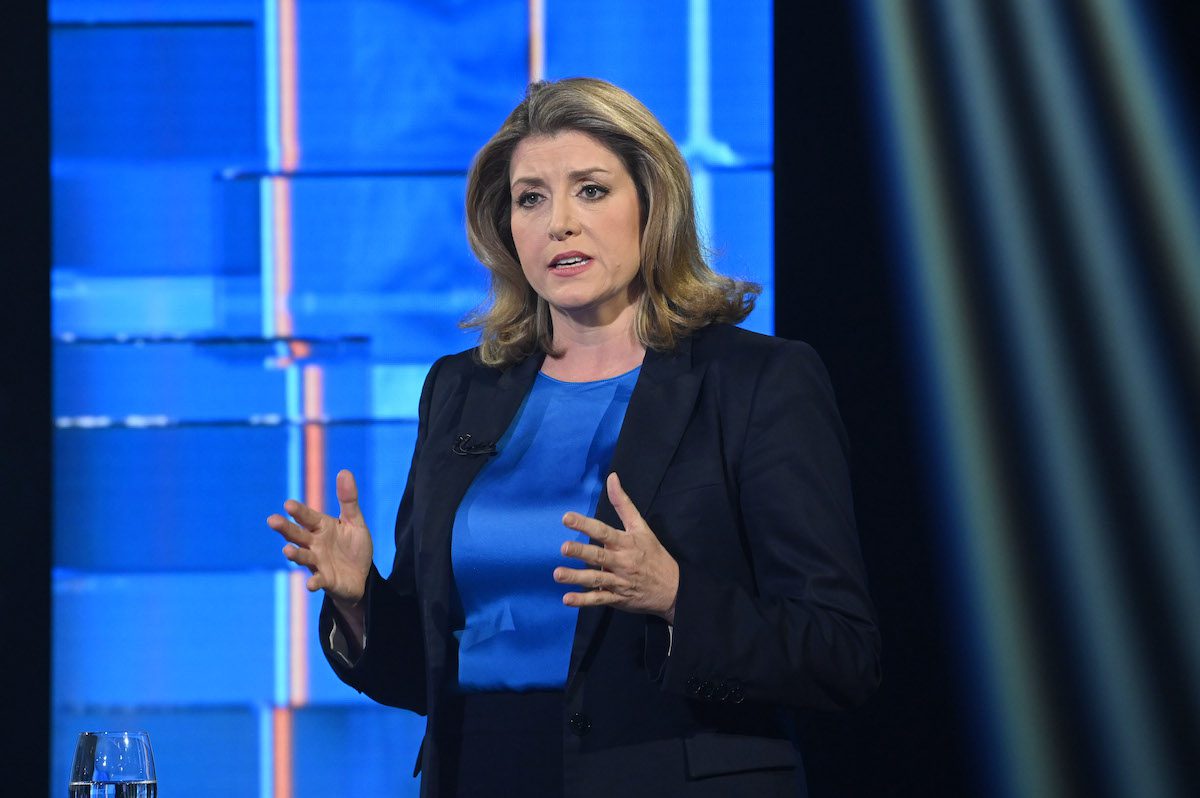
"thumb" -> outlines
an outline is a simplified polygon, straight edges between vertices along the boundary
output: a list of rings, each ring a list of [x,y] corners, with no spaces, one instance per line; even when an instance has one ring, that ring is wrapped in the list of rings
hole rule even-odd
[[[347,522],[356,523],[364,519],[358,501],[358,495],[356,483],[353,474],[348,470],[344,469],[338,472],[336,479],[336,496],[339,503],[341,518]]]

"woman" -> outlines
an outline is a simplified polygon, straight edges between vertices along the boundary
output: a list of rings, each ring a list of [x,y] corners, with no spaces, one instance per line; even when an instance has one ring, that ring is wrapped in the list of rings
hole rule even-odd
[[[288,540],[284,555],[311,570],[308,589],[326,591],[319,632],[330,664],[344,681],[379,701],[429,715],[419,762],[423,796],[494,794],[590,796],[805,796],[803,768],[795,747],[792,708],[842,708],[861,703],[879,682],[878,639],[854,528],[844,437],[825,370],[809,347],[733,328],[751,309],[756,287],[715,275],[700,255],[687,166],[660,123],[633,97],[602,80],[574,79],[536,84],[474,160],[467,184],[468,240],[492,276],[491,303],[468,322],[482,329],[480,347],[435,362],[421,394],[416,448],[396,524],[397,558],[387,580],[375,569],[352,475],[342,471],[336,481],[342,517],[335,520],[292,500],[267,522]]]

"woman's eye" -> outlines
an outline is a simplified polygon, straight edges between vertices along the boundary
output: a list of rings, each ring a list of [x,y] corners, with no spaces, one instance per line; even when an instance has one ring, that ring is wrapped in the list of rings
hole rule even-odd
[[[589,184],[584,186],[580,191],[580,195],[587,199],[599,199],[608,193],[608,190],[601,186],[593,184]]]
[[[540,199],[540,195],[534,192],[526,192],[519,195],[517,199],[517,203],[519,206],[528,208],[535,206]]]

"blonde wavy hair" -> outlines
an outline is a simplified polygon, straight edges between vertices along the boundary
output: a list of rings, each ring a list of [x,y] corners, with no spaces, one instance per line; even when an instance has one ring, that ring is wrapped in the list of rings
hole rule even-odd
[[[589,135],[620,158],[636,184],[641,218],[640,289],[635,327],[639,341],[648,348],[670,351],[680,339],[713,322],[739,323],[752,311],[760,286],[719,275],[706,262],[697,232],[690,174],[686,162],[663,126],[643,104],[626,91],[604,81],[587,77],[530,83],[525,97],[475,157],[469,172],[466,194],[467,237],[473,252],[490,271],[489,298],[463,320],[462,327],[482,330],[478,358],[487,366],[506,367],[540,350],[554,356],[552,323],[547,302],[536,294],[523,275],[511,232],[510,164],[515,148],[524,138],[576,131]]]

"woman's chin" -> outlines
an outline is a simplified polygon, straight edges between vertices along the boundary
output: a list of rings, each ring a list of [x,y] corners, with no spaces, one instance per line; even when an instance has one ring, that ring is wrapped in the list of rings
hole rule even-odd
[[[556,296],[548,300],[554,316],[575,324],[590,326],[602,326],[610,324],[625,324],[631,317],[634,303],[623,299],[609,298],[605,300],[589,297]]]

